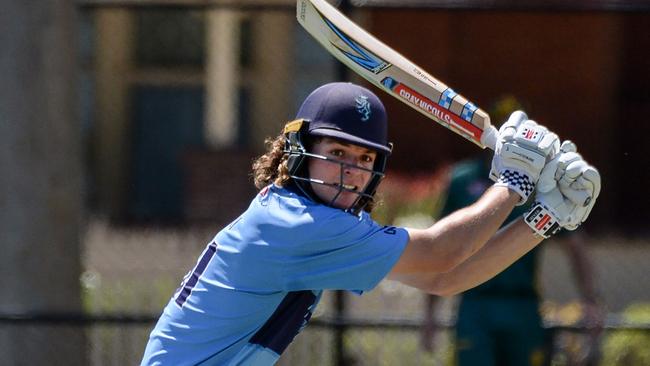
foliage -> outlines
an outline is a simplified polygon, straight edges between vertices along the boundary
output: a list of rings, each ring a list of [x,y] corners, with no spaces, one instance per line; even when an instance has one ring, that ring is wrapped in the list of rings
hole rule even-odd
[[[362,365],[383,365],[387,366],[394,365],[452,365],[454,352],[452,342],[450,342],[449,335],[440,333],[436,337],[436,346],[433,352],[423,351],[420,341],[420,333],[412,330],[393,330],[355,330],[347,332],[345,338],[345,347],[353,364]]]
[[[603,342],[602,353],[601,366],[625,366],[632,365],[637,366],[650,365],[650,331],[646,330],[630,330],[615,331],[608,335]],[[630,324],[650,324],[650,304],[635,304],[628,307],[623,313],[623,320]]]
[[[382,224],[397,224],[404,221],[399,219],[425,217],[431,218],[436,217],[444,203],[444,195],[447,183],[448,170],[446,166],[441,169],[431,172],[426,172],[415,174],[405,174],[397,172],[388,172],[386,178],[382,183],[377,193],[378,203],[373,213],[373,218]]]

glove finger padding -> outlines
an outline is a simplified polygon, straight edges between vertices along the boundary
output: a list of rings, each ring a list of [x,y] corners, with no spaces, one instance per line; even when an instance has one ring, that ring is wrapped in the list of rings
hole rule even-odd
[[[554,133],[549,131],[544,137],[540,146],[549,158],[551,158],[559,151],[560,145],[560,140],[558,135]],[[553,155],[550,154],[553,153]]]
[[[518,127],[528,119],[527,114],[524,112],[519,110],[512,113],[509,117],[507,121],[502,124],[498,131],[497,142],[495,148],[495,155],[497,155],[501,150],[504,141],[511,141],[514,137],[517,131]],[[491,170],[489,174],[489,177],[492,181],[497,182],[499,178],[499,171],[495,168],[493,159]]]
[[[569,185],[574,182],[577,178],[581,176],[582,172],[589,166],[584,160],[582,160],[580,155],[576,153],[567,153],[567,155],[572,154],[578,155],[575,159],[569,162],[566,166],[562,167],[562,162],[560,162],[559,168],[563,170],[563,174],[559,178],[558,183],[561,184]]]
[[[565,168],[564,173],[559,179],[558,184],[562,193],[576,204],[580,206],[585,206],[585,203],[589,201],[593,195],[593,185],[582,177],[583,173],[589,166],[583,159],[573,161]]]
[[[555,180],[559,182],[563,177],[566,174],[567,168],[569,165],[575,162],[582,161],[582,157],[579,153],[575,152],[562,152],[558,156],[557,168],[555,172]],[[565,178],[568,179],[570,178]]]
[[[512,113],[509,117],[507,121],[500,127],[499,132],[499,139],[510,139],[514,137],[521,124],[528,120],[528,115],[524,112],[519,110]]]
[[[572,218],[569,224],[574,229],[578,227],[582,222],[585,222],[594,206],[600,192],[601,179],[598,171],[594,167],[587,165],[582,172],[580,177],[572,185],[567,188],[559,187],[560,191],[571,201],[576,204],[576,206],[571,214]],[[587,192],[587,198],[582,201],[576,201],[569,196],[575,196],[573,185],[582,189],[576,192]]]
[[[557,186],[557,182],[555,177],[558,167],[560,155],[558,155],[547,163],[542,170],[537,185],[537,191],[540,192],[545,193],[549,192]]]
[[[557,186],[557,180],[560,179],[567,164],[571,161],[582,158],[578,153],[569,155],[565,153],[574,153],[578,150],[576,146],[571,140],[565,140],[561,145],[559,153],[543,167],[537,186],[537,190],[541,192],[549,192]],[[562,170],[558,171],[561,161]]]
[[[601,189],[601,178],[599,173],[597,169],[590,165],[583,172],[581,178],[590,183],[593,187],[593,197],[597,198],[599,196]]]
[[[559,138],[555,133],[549,131],[546,127],[539,125],[533,121],[528,120],[518,132],[515,141],[523,146],[529,146],[541,151],[547,156],[549,152],[553,151],[558,152],[560,147]],[[535,136],[537,134],[541,135],[539,137]]]
[[[549,163],[542,173],[540,178],[548,189],[542,190],[538,189],[535,203],[529,212],[524,215],[525,220],[532,229],[540,235],[547,237],[556,232],[559,227],[571,230],[577,229],[581,223],[586,220],[594,206],[601,189],[601,180],[600,175],[596,169],[585,162],[580,155],[576,153],[574,149],[569,149],[574,151],[563,152]],[[551,176],[555,176],[558,180],[556,185],[552,181]]]
[[[577,147],[575,143],[570,140],[566,140],[562,142],[560,149],[560,151],[565,153],[568,152],[577,152]]]

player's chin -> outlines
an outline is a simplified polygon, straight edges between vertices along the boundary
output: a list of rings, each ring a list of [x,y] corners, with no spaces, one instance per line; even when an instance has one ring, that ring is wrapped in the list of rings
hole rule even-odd
[[[348,209],[354,204],[358,197],[358,194],[355,192],[344,190],[340,190],[334,187],[330,186],[317,185],[313,184],[312,187],[317,196],[324,202],[333,207],[343,209]]]
[[[358,194],[353,192],[343,191],[336,198],[332,204],[332,206],[343,209],[347,209],[349,208],[354,204],[358,197]]]

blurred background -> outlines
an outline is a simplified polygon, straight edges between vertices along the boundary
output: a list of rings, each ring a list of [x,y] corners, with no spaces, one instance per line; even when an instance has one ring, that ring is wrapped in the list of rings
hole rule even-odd
[[[123,365],[139,363],[149,333],[166,302],[212,236],[247,207],[255,191],[249,174],[252,159],[264,151],[264,137],[277,135],[303,99],[315,86],[337,80],[361,81],[320,48],[296,22],[294,0],[53,0],[45,2],[2,0],[0,4],[0,149],[0,287],[0,363],[4,365]],[[650,259],[649,196],[645,190],[650,182],[650,56],[650,3],[639,0],[512,1],[444,0],[355,0],[334,3],[360,25],[490,113],[497,127],[505,116],[499,104],[513,97],[529,116],[577,144],[584,157],[601,170],[604,190],[588,222],[581,228],[604,316],[602,332],[587,324],[570,266],[562,252],[563,237],[542,244],[538,280],[550,359],[553,365],[650,365]],[[426,295],[387,280],[364,297],[328,292],[312,323],[282,357],[280,364],[349,365],[453,365],[456,298],[443,299],[432,317],[437,326],[433,349],[421,345],[423,319],[427,316]],[[385,224],[426,225],[434,221],[444,203],[451,164],[480,154],[474,146],[374,88],[385,103],[390,117],[390,136],[395,145],[375,219]]]

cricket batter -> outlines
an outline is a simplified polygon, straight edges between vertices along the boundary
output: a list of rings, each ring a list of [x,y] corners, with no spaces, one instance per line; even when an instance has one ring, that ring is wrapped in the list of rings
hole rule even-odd
[[[417,229],[381,226],[369,217],[375,192],[383,176],[392,145],[387,141],[387,116],[381,101],[368,89],[349,83],[331,83],[316,89],[305,99],[294,120],[286,125],[282,134],[268,143],[268,151],[253,164],[255,182],[260,191],[243,214],[218,233],[208,245],[169,302],[152,332],[141,365],[273,365],[297,334],[306,326],[324,290],[370,291],[386,276],[433,294],[452,295],[476,286],[492,277],[529,251],[560,227],[574,229],[586,219],[600,191],[600,178],[597,171],[583,160],[571,142],[560,145],[558,137],[520,112],[513,113],[500,129],[490,175],[495,182],[475,203],[451,214],[427,229]],[[514,207],[526,201],[538,185],[536,203],[524,217],[497,231]]]

